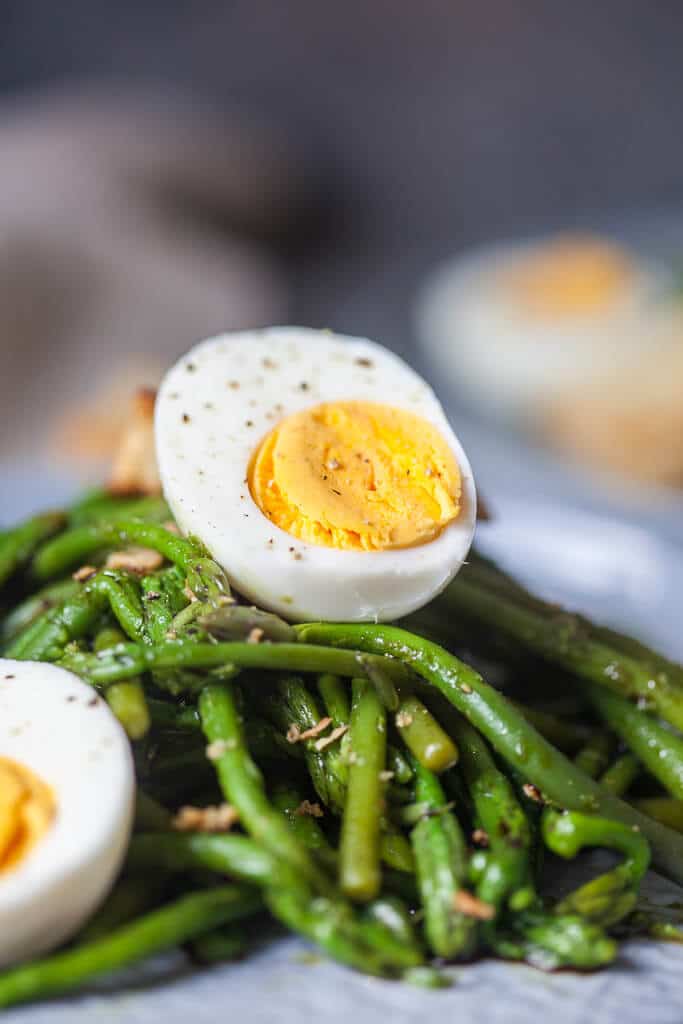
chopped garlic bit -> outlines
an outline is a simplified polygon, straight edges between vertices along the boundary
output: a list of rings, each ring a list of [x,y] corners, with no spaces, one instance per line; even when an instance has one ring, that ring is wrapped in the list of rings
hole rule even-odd
[[[321,818],[324,812],[318,802],[312,802],[306,799],[304,799],[295,810],[294,814],[298,816],[310,816],[316,818]]]
[[[332,730],[332,731],[328,736],[322,737],[315,742],[315,749],[320,752],[321,751],[338,740],[347,732],[349,728],[348,724],[343,724]]]
[[[331,724],[332,720],[330,717],[324,717],[318,721],[315,725],[303,731],[294,723],[291,724],[286,735],[287,741],[292,744],[314,738],[318,736]]]
[[[140,575],[146,575],[159,569],[163,564],[163,556],[154,549],[132,546],[123,550],[113,552],[106,558],[105,567],[109,569],[122,569]]]
[[[211,805],[201,808],[189,805],[182,806],[174,817],[172,823],[174,829],[181,831],[216,833],[229,831],[239,820],[238,811],[231,805],[224,803],[218,805]]]
[[[491,920],[495,914],[495,909],[492,905],[481,900],[464,889],[460,889],[455,894],[453,898],[453,905],[455,909],[466,916],[485,921]]]

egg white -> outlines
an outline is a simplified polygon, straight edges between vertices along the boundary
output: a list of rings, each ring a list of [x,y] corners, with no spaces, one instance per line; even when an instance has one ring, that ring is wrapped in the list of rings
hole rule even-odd
[[[471,544],[476,516],[476,495],[470,464],[436,397],[425,381],[398,357],[371,341],[302,328],[283,327],[224,334],[197,345],[166,374],[157,399],[155,425],[157,456],[165,495],[183,532],[197,536],[223,566],[236,589],[251,600],[292,620],[375,621],[395,619],[420,607],[444,587],[462,565]],[[457,519],[432,541],[416,547],[381,552],[357,552],[307,544],[273,525],[252,500],[247,480],[248,463],[262,438],[284,417],[316,404],[340,400],[361,400],[386,403],[421,416],[438,429],[454,453],[462,475],[462,509]]]
[[[635,274],[612,301],[590,313],[544,317],[523,311],[499,286],[499,274],[524,259],[543,239],[526,242],[499,243],[483,246],[447,262],[433,274],[422,291],[416,307],[417,333],[436,370],[472,405],[490,414],[531,420],[555,396],[593,376],[642,355],[650,346],[650,321],[668,281],[668,275],[659,265],[638,261]]]
[[[56,803],[56,816],[48,830],[12,869],[0,874],[0,967],[51,949],[77,931],[107,893],[124,857],[131,828],[134,802],[134,772],[128,739],[104,700],[72,673],[50,664],[0,659],[0,754],[25,765],[51,787]]]

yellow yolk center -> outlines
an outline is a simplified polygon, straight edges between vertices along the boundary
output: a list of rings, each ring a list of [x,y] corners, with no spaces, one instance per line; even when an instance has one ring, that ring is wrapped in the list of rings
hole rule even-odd
[[[342,549],[375,551],[421,545],[437,537],[459,514],[461,497],[460,471],[449,445],[434,426],[412,413],[386,405],[360,401],[340,401],[317,405],[286,418],[262,441],[249,466],[249,486],[255,502],[275,525],[306,542]]]
[[[589,236],[564,236],[544,245],[534,247],[530,253],[502,272],[501,281],[515,303],[533,314],[544,316],[586,314],[609,305],[619,293],[627,287],[634,275],[634,266],[627,253],[615,245]]]
[[[25,766],[8,758],[0,757],[0,874],[14,868],[50,827],[55,815],[56,805],[51,788]]]

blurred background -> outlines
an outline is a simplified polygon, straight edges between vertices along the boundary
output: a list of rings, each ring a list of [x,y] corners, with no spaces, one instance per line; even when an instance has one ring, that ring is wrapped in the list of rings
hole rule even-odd
[[[683,539],[683,312],[683,134],[680,130],[682,7],[677,2],[514,0],[313,3],[233,0],[67,0],[56,7],[33,0],[4,0],[0,38],[0,399],[0,522],[64,495],[86,478],[96,478],[127,416],[129,391],[157,381],[164,366],[202,336],[227,328],[287,321],[370,336],[399,351],[435,384],[472,459],[481,487],[495,509],[497,495],[552,500],[637,520],[667,536]]]

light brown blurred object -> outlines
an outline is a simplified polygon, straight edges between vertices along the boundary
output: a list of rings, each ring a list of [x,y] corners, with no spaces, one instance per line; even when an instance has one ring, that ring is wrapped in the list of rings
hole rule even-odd
[[[114,494],[160,494],[162,489],[156,459],[154,433],[154,409],[156,394],[152,389],[142,389],[135,394],[130,405],[130,416],[127,423],[122,427],[108,483],[108,490]]]
[[[265,243],[282,234],[297,216],[306,191],[293,153],[275,130],[234,115],[216,115],[177,97],[91,92],[87,94],[35,97],[0,106],[0,342],[0,457],[37,452],[48,440],[61,413],[76,409],[121,374],[130,382],[144,363],[146,376],[133,385],[155,384],[163,368],[200,338],[227,329],[276,322],[287,317],[286,283]],[[104,412],[120,422],[125,405],[114,399]],[[88,452],[88,438],[70,439],[74,455]],[[93,454],[101,447],[94,437]]]
[[[666,331],[675,332],[667,344],[654,344],[651,353],[636,364],[614,370],[608,375],[597,378],[588,386],[567,394],[556,401],[548,411],[544,425],[551,440],[577,458],[599,468],[612,470],[635,479],[676,486],[683,486],[683,318],[667,325]]]

